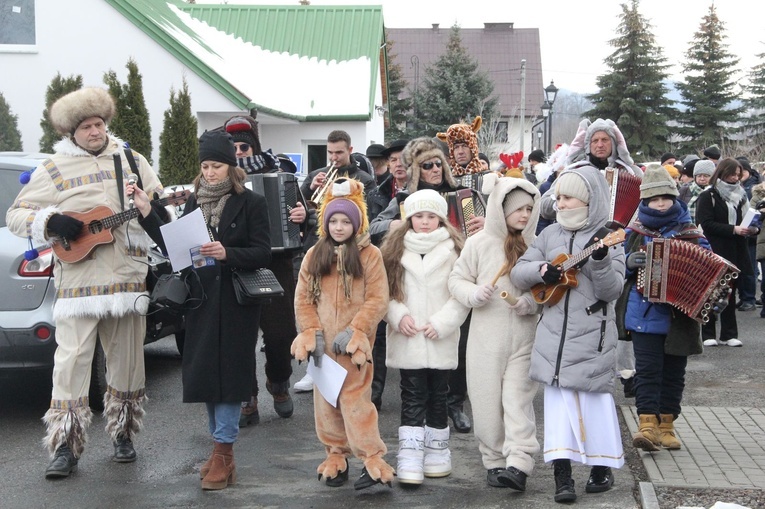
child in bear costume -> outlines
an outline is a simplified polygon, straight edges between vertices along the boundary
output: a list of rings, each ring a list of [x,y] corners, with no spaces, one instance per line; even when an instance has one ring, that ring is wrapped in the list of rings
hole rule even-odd
[[[364,462],[361,476],[354,485],[356,489],[364,489],[378,483],[391,484],[395,471],[382,459],[387,450],[379,434],[377,410],[371,400],[371,385],[373,374],[372,353],[377,325],[386,312],[388,303],[388,282],[379,249],[371,244],[368,229],[367,209],[363,196],[363,185],[357,180],[340,178],[330,188],[319,212],[320,240],[306,253],[300,272],[295,297],[295,308],[299,333],[292,345],[291,352],[298,361],[306,360],[310,352],[318,367],[323,354],[330,356],[348,372],[334,408],[318,391],[314,391],[315,424],[318,437],[325,447],[328,458],[317,467],[320,481],[324,477],[328,486],[341,487],[348,479],[349,469],[347,457],[353,454]]]
[[[510,270],[534,240],[539,208],[540,196],[536,186],[522,176],[498,178],[495,173],[484,176],[482,191],[488,195],[485,228],[469,238],[449,277],[449,289],[458,301],[473,308],[467,347],[467,373],[468,391],[472,404],[475,432],[489,486],[525,491],[527,477],[534,469],[534,455],[539,451],[533,402],[538,386],[528,375],[539,308],[528,291],[524,292],[510,281]],[[508,297],[500,299],[501,292],[506,292]]]

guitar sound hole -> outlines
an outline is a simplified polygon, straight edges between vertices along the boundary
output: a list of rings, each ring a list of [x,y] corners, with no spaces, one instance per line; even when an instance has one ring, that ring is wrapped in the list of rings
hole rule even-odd
[[[99,221],[92,221],[88,226],[89,231],[91,234],[95,234],[100,232],[103,230],[103,226],[101,222]]]

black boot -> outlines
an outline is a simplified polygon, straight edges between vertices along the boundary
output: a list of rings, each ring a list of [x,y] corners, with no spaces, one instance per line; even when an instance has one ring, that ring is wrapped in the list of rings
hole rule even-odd
[[[386,340],[386,322],[381,321],[378,325],[375,342],[372,352],[373,360],[373,378],[371,388],[371,399],[377,410],[381,410],[382,400],[387,374],[387,368],[385,363],[386,359],[386,351],[387,347]]]
[[[58,447],[52,460],[46,470],[45,475],[46,479],[51,479],[64,478],[77,471],[78,460],[68,446],[65,444]]]
[[[292,416],[294,409],[293,401],[289,393],[289,381],[277,383],[267,381],[266,385],[267,391],[273,396],[274,404],[274,409],[279,416],[283,418],[288,418]]]
[[[556,488],[554,499],[556,503],[570,503],[576,500],[574,481],[571,476],[571,464],[569,459],[559,459],[553,461],[554,476]]]
[[[467,414],[463,411],[464,405],[465,395],[457,393],[451,392],[452,387],[450,385],[450,390],[447,401],[448,407],[448,414],[452,421],[455,431],[462,433],[470,433],[472,426],[472,424]]]
[[[588,493],[598,493],[607,491],[611,489],[614,483],[614,477],[610,467],[600,466],[593,466],[589,478],[587,482],[585,491]]]
[[[137,456],[131,439],[120,432],[116,437],[116,441],[113,443],[114,447],[114,452],[113,461],[121,463],[127,463],[134,462]]]

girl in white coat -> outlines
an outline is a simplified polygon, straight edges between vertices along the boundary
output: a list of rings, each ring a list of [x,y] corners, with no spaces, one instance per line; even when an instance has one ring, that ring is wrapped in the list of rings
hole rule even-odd
[[[484,176],[483,193],[489,195],[484,230],[469,238],[449,278],[449,290],[458,301],[473,308],[467,347],[467,374],[468,392],[472,406],[476,436],[490,486],[525,490],[527,476],[532,472],[535,454],[539,451],[533,406],[533,402],[538,386],[528,376],[537,317],[540,310],[529,292],[523,292],[511,283],[508,273],[533,241],[538,220],[540,195],[536,187],[525,179],[509,177],[499,178],[492,174]]]
[[[447,279],[463,245],[461,234],[447,221],[447,202],[435,190],[421,190],[410,195],[404,202],[405,222],[397,229],[389,231],[381,248],[389,282],[390,298],[387,316],[387,343],[386,366],[402,370],[400,384],[402,405],[397,474],[399,482],[407,484],[421,484],[425,477],[444,477],[451,473],[447,400],[449,373],[458,366],[459,328],[466,318],[468,309],[449,296]]]

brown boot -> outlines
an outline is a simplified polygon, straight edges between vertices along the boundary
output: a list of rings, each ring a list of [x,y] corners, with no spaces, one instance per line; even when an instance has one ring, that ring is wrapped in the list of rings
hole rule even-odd
[[[660,414],[661,421],[659,425],[660,437],[660,443],[665,449],[676,450],[681,448],[681,443],[676,437],[673,423],[674,419],[674,415],[670,414]]]
[[[200,479],[204,479],[209,472],[213,459],[215,451],[215,449],[213,449],[213,450],[210,454],[209,458],[206,461],[202,466],[200,470]],[[215,441],[214,444],[215,446]]]
[[[646,451],[659,451],[658,445],[660,444],[660,433],[658,427],[658,419],[656,415],[648,414],[639,414],[639,431],[633,435],[633,446]]]
[[[209,471],[202,481],[202,489],[207,490],[218,490],[226,488],[230,484],[236,483],[236,469],[233,454],[233,443],[226,444],[215,442],[215,446]]]

